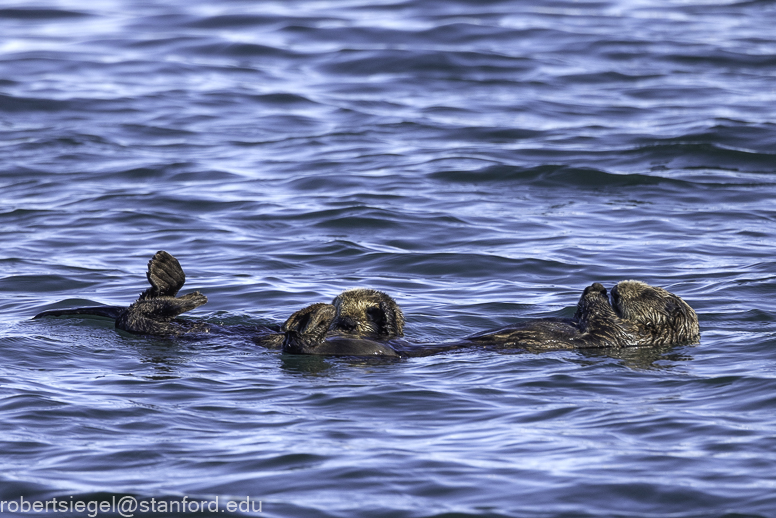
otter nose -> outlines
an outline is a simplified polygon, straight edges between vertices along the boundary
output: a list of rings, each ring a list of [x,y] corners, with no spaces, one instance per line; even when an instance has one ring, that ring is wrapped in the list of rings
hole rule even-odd
[[[605,287],[601,284],[597,282],[593,284],[592,283],[591,288],[595,291],[597,291],[605,295],[607,294],[607,291]]]
[[[357,327],[356,320],[349,316],[344,316],[337,319],[335,326],[337,328],[345,331],[350,332],[354,331]]]

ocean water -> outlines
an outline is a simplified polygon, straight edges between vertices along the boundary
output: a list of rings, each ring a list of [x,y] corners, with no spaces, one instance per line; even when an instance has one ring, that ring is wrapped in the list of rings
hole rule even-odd
[[[0,514],[57,516],[496,517],[774,517],[776,513],[776,7],[773,1],[607,1],[389,0],[293,1],[3,0],[0,14]],[[409,340],[442,341],[530,318],[571,315],[584,286],[635,278],[666,288],[687,300],[699,314],[702,336],[698,345],[613,351],[525,353],[472,350],[399,361],[298,357],[257,348],[247,336],[173,340],[118,333],[105,318],[30,319],[44,309],[97,303],[128,304],[146,287],[145,263],[162,248],[177,256],[187,273],[186,291],[201,290],[210,300],[190,317],[229,324],[281,323],[295,310],[360,285],[392,294],[405,311]]]

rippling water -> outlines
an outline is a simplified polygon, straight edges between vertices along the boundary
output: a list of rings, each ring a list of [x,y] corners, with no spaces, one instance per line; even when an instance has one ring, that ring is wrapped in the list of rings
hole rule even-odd
[[[776,264],[774,260],[776,174],[776,8],[771,0],[723,2],[392,0],[372,1],[8,1],[0,5],[0,355],[0,500],[108,503],[128,495],[144,500],[219,499],[219,516],[260,514],[225,508],[228,501],[261,500],[263,515],[349,517],[767,517],[776,514]],[[684,296],[700,315],[702,343],[665,349],[531,354],[469,351],[403,361],[370,361],[284,356],[235,337],[175,341],[117,333],[106,319],[29,319],[40,310],[59,306],[130,303],[145,286],[145,262],[160,248],[177,255],[188,275],[186,290],[202,290],[210,301],[191,315],[214,323],[278,323],[308,303],[328,301],[345,288],[368,285],[391,293],[406,311],[408,339],[440,341],[533,317],[570,316],[585,285],[637,278]]]

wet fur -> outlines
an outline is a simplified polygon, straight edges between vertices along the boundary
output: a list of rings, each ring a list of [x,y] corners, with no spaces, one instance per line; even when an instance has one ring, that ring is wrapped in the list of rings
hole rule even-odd
[[[405,320],[402,312],[395,300],[385,293],[377,290],[364,288],[356,288],[342,292],[332,302],[336,313],[330,327],[330,331],[366,337],[382,338],[403,337]]]
[[[350,290],[335,298],[336,305],[316,304],[294,314],[283,327],[287,335],[282,349],[288,353],[330,355],[404,357],[423,356],[473,347],[489,347],[522,348],[532,351],[568,349],[614,348],[689,343],[697,342],[699,335],[697,316],[687,303],[674,294],[638,281],[622,281],[612,291],[612,305],[604,285],[595,283],[585,288],[578,302],[575,314],[571,319],[560,318],[538,319],[470,336],[458,341],[439,344],[414,344],[401,340],[380,337],[379,327],[366,322],[360,327],[351,324],[350,319],[355,315],[364,322],[369,314],[361,308],[378,306],[367,296],[361,299],[366,290]],[[344,316],[346,325],[337,329],[337,319]],[[345,330],[358,332],[350,335],[343,334]]]
[[[606,289],[598,282],[585,289],[578,303],[576,313],[572,319],[539,319],[471,336],[465,339],[479,344],[509,347],[522,347],[533,350],[674,345],[697,342],[700,337],[697,316],[690,306],[679,297],[661,288],[651,286],[639,281],[621,281],[612,291],[612,304],[608,298]]]
[[[178,315],[207,303],[207,298],[197,291],[181,297],[175,297],[185,282],[185,274],[176,258],[165,251],[158,251],[149,262],[146,275],[151,287],[142,292],[136,301],[128,307],[107,306],[89,307],[45,311],[32,318],[51,316],[82,315],[102,316],[115,319],[115,327],[133,333],[164,336],[165,335],[178,335],[193,332],[207,332],[208,324],[198,324],[175,320]]]
[[[333,304],[316,303],[296,312],[281,327],[285,334],[282,350],[287,353],[298,354],[336,356],[365,356],[400,357],[401,355],[385,341],[381,341],[365,337],[366,333],[357,335],[336,332],[332,333],[331,328],[336,326],[338,314],[337,309]],[[354,293],[354,298],[351,300],[358,300]]]
[[[572,319],[538,319],[503,328],[493,331],[489,331],[470,336],[466,340],[482,345],[491,345],[507,347],[521,347],[529,349],[565,349],[635,346],[641,340],[638,336],[639,330],[635,325],[618,317],[609,303],[606,289],[599,282],[585,288],[577,306],[576,313]]]
[[[613,309],[618,316],[636,325],[642,340],[650,345],[669,345],[697,343],[700,339],[699,321],[696,312],[680,297],[662,288],[652,286],[637,280],[620,281],[612,290],[611,295]]]
[[[376,290],[360,288],[345,291],[336,297],[332,304],[316,304],[292,314],[282,332],[264,327],[231,326],[227,327],[175,319],[181,314],[206,303],[208,299],[198,291],[178,298],[179,291],[185,283],[185,273],[176,258],[164,251],[158,251],[149,262],[146,276],[150,285],[130,307],[110,306],[87,307],[45,311],[33,317],[80,315],[102,316],[115,319],[116,328],[139,334],[166,336],[210,332],[252,334],[255,343],[264,347],[278,349],[283,347],[290,352],[295,351],[293,344],[317,344],[319,354],[336,354],[334,343],[350,345],[340,346],[347,350],[353,350],[357,339],[385,339],[403,335],[404,317],[396,302],[389,295]],[[327,335],[333,337],[327,345],[320,347]],[[368,350],[381,349],[372,342]],[[325,319],[325,326],[318,327]]]
[[[446,351],[478,346],[521,347],[529,349],[564,349],[623,346],[630,343],[639,330],[636,326],[619,318],[610,305],[606,290],[601,284],[596,283],[583,290],[574,319],[541,319],[478,334],[456,342],[434,345],[410,344],[405,342],[375,339],[376,332],[372,331],[372,336],[353,334],[348,339],[338,341],[324,331],[327,325],[333,328],[341,314],[366,314],[354,311],[340,312],[335,305],[315,304],[294,314],[283,326],[286,336],[283,348],[285,352],[300,354],[333,354],[359,356],[424,356]],[[366,302],[361,301],[361,290],[351,290],[336,299],[348,301],[348,308],[362,308],[371,302],[365,296]],[[349,330],[356,327],[348,326]]]
[[[282,327],[285,334],[282,350],[287,353],[334,356],[364,356],[401,357],[402,353],[390,344],[391,340],[402,337],[405,322],[403,313],[393,298],[381,291],[365,288],[355,288],[343,292],[333,299],[331,304],[318,303],[299,310],[290,317]]]
[[[573,318],[539,319],[473,335],[456,342],[440,344],[412,344],[401,340],[405,322],[403,313],[392,297],[378,290],[359,288],[344,291],[329,304],[314,304],[294,313],[282,327],[282,334],[268,328],[240,328],[236,331],[253,333],[256,344],[271,348],[281,348],[287,353],[303,354],[404,357],[420,356],[475,346],[521,347],[531,350],[619,347],[695,343],[700,337],[697,315],[688,304],[679,297],[661,288],[631,280],[619,282],[613,289],[611,304],[604,286],[597,282],[584,290]],[[177,320],[176,316],[207,303],[207,298],[198,292],[176,297],[185,282],[185,275],[178,261],[166,251],[158,251],[148,263],[147,277],[150,285],[130,307],[104,306],[45,311],[35,316],[91,315],[114,318],[116,327],[129,332],[152,335],[174,335],[207,332],[220,326]]]

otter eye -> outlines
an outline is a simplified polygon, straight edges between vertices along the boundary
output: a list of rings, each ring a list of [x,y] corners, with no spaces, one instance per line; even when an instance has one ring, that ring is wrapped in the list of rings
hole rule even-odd
[[[369,319],[375,322],[380,322],[382,319],[382,312],[379,308],[375,307],[371,307],[366,310],[366,313]]]

